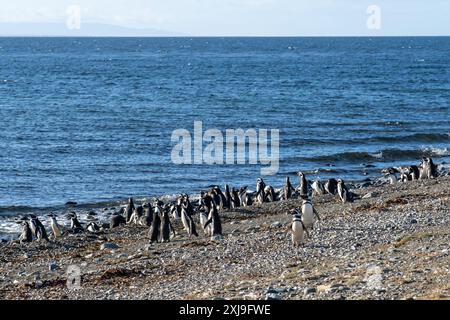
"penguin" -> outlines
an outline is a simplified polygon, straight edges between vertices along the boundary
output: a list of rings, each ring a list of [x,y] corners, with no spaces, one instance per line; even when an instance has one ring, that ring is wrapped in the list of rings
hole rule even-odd
[[[132,215],[135,208],[133,200],[134,199],[130,197],[128,200],[128,203],[125,210],[126,223],[129,223]]]
[[[283,200],[289,200],[292,196],[293,191],[295,191],[295,189],[292,185],[289,177],[286,177],[285,181],[285,185],[283,189]]]
[[[313,195],[324,195],[325,193],[325,189],[323,185],[319,180],[315,180],[312,185]]]
[[[200,213],[200,225],[202,226],[206,225],[205,224],[208,220],[208,216],[205,211],[204,213],[203,211],[201,212]],[[205,236],[212,236],[211,231],[212,230],[211,225],[208,225],[207,227],[203,229]]]
[[[420,169],[420,179],[430,179],[435,178],[438,176],[437,171],[437,167],[434,163],[432,159],[428,157],[424,157],[421,164]]]
[[[231,193],[231,206],[233,209],[241,206],[239,194],[239,190],[233,187]]]
[[[338,179],[338,184],[337,186],[338,194],[340,198],[343,203],[349,202],[353,202],[353,196],[349,191],[345,185],[344,181],[342,179]]]
[[[152,224],[151,225],[149,232],[150,239],[150,243],[157,242],[158,242],[160,238],[161,228],[161,223],[162,207],[161,209],[162,202],[158,200],[155,204],[155,208],[153,212]]]
[[[208,194],[206,194],[203,192],[202,191],[201,200],[201,205],[200,205],[203,210],[209,214],[209,213],[211,209],[214,204],[213,203],[212,197]]]
[[[41,240],[43,239],[47,241],[49,241],[49,239],[45,228],[39,219],[35,216],[36,215],[30,214],[31,222],[32,225],[34,225],[35,233],[35,238],[36,236],[37,240]]]
[[[420,171],[418,166],[414,165],[408,167],[408,172],[410,179],[408,180],[416,181],[414,180],[419,180],[420,176]]]
[[[309,233],[307,229],[302,220],[302,215],[298,210],[294,209],[290,211],[290,212],[293,217],[291,226],[292,242],[294,247],[297,247],[304,244],[304,234],[306,233],[309,239]]]
[[[241,188],[240,187],[239,193],[239,197],[240,203],[243,207],[247,207],[252,205],[252,201],[250,197],[248,196],[247,191],[248,187],[246,186]]]
[[[84,230],[78,219],[77,215],[75,212],[71,212],[68,217],[71,221],[71,229],[74,233],[78,233],[84,231]]]
[[[100,228],[95,222],[91,222],[87,225],[86,230],[91,233],[96,233],[100,232]]]
[[[256,189],[256,202],[259,204],[261,204],[265,202],[265,190],[266,186],[262,178],[258,178],[257,180]]]
[[[403,183],[407,182],[412,180],[409,174],[404,172],[403,171],[400,175],[400,176],[399,180]]]
[[[214,186],[211,190],[211,196],[212,196],[214,201],[218,207],[219,210],[222,210],[224,207],[225,197],[221,190],[219,186]]]
[[[303,200],[301,209],[302,215],[302,219],[303,223],[307,229],[311,229],[312,230],[314,228],[315,220],[314,214],[320,222],[321,219],[317,211],[315,209],[312,203],[309,199],[305,199],[307,200]]]
[[[222,229],[221,220],[216,207],[214,206],[213,205],[210,212],[208,217],[208,221],[203,225],[203,229],[206,229],[211,223],[212,229],[210,233],[211,237],[223,237],[222,233]]]
[[[332,195],[336,195],[337,191],[337,185],[338,183],[336,179],[332,178],[325,183],[325,184],[324,188],[326,192],[327,193]]]
[[[170,211],[172,216],[174,220],[177,220],[181,218],[181,208],[183,200],[183,196],[181,195],[177,197],[177,202],[174,204],[172,206]]]
[[[397,177],[397,173],[399,173],[399,171],[397,169],[393,168],[382,169],[381,171],[388,180],[390,184],[396,184],[398,181]]]
[[[138,224],[143,214],[144,208],[141,206],[137,206],[133,211],[133,212],[128,223]]]
[[[32,242],[33,238],[33,236],[32,231],[28,222],[29,221],[23,220],[16,223],[21,224],[22,228],[21,234],[20,234],[19,238],[19,242],[22,243],[27,243]]]
[[[150,203],[145,203],[143,204],[144,210],[144,214],[142,218],[141,217],[141,222],[140,224],[144,226],[150,227],[152,223],[153,217],[153,209]]]
[[[112,215],[110,219],[110,229],[112,229],[118,227],[123,224],[126,224],[126,220],[124,216],[123,217],[120,213],[116,213]]]
[[[231,208],[231,195],[229,185],[225,185],[224,199],[224,203],[223,208],[226,209],[230,210]]]
[[[308,182],[307,182],[305,174],[302,172],[298,172],[299,180],[300,180],[300,184],[298,188],[300,196],[308,196]]]
[[[175,232],[170,221],[169,211],[169,207],[167,207],[163,209],[162,218],[161,216],[160,238],[161,242],[170,242],[170,236],[172,230],[174,236],[175,236]]]
[[[50,226],[53,233],[54,238],[56,239],[61,237],[62,235],[62,229],[60,225],[58,223],[56,219],[56,215],[53,213],[52,212],[49,216],[51,220],[50,221]]]
[[[267,202],[272,202],[276,201],[276,197],[274,189],[272,186],[266,186],[264,190],[264,196]]]

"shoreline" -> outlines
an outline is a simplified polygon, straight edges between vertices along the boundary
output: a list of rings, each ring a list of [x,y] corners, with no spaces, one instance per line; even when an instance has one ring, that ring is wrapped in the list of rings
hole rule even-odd
[[[291,219],[286,213],[289,209],[298,207],[301,200],[291,200],[221,212],[225,238],[221,241],[209,241],[199,230],[200,238],[188,239],[178,220],[173,223],[178,235],[169,243],[148,244],[147,227],[123,226],[98,235],[89,234],[67,235],[56,243],[0,244],[0,296],[6,299],[256,299],[276,298],[281,299],[450,299],[450,270],[448,266],[450,235],[450,176],[435,179],[414,181],[392,185],[371,186],[352,190],[362,198],[352,203],[344,204],[329,195],[313,197],[313,201],[323,220],[302,248],[293,249],[288,231]],[[81,269],[81,290],[71,290],[66,287],[67,269],[72,264]],[[112,242],[118,248],[101,250],[101,246]]]

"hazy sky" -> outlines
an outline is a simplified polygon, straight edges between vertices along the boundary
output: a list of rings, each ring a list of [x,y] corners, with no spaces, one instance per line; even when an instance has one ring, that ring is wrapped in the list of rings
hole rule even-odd
[[[267,0],[0,0],[0,22],[64,22],[67,18],[66,9],[71,5],[78,5],[81,9],[81,23],[96,22],[138,28],[153,28],[195,35],[264,35],[268,36],[283,35],[287,36],[320,35],[450,35],[450,0]],[[366,12],[369,5],[377,5],[381,11],[379,29],[369,29],[366,24],[370,15]]]

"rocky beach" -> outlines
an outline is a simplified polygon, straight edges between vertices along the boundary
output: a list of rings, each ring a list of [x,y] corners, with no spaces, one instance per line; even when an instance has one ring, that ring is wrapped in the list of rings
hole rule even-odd
[[[213,241],[203,235],[201,229],[199,238],[188,238],[179,221],[173,221],[177,235],[168,243],[149,244],[148,228],[127,225],[95,234],[67,234],[57,240],[26,243],[9,242],[0,244],[0,298],[7,299],[198,299],[294,300],[311,299],[450,299],[450,214],[450,176],[433,179],[365,187],[351,190],[359,197],[354,203],[342,203],[339,198],[328,195],[314,197],[313,202],[322,219],[311,232],[303,247],[294,248],[291,242],[290,231],[291,217],[288,211],[301,205],[301,200],[292,199],[221,212],[224,240]],[[80,273],[80,277],[72,274],[73,269]],[[193,219],[198,223],[198,214]]]

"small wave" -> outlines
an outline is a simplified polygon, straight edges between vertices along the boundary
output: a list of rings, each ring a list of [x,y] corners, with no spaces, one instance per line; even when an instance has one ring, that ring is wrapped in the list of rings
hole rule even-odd
[[[417,150],[411,149],[407,150],[395,149],[384,149],[380,151],[371,153],[367,152],[347,152],[310,158],[303,158],[303,160],[322,163],[343,162],[348,162],[352,163],[372,161],[395,161],[405,159],[419,159],[422,157],[436,157],[449,156],[450,152],[449,148],[443,148],[425,147]]]

